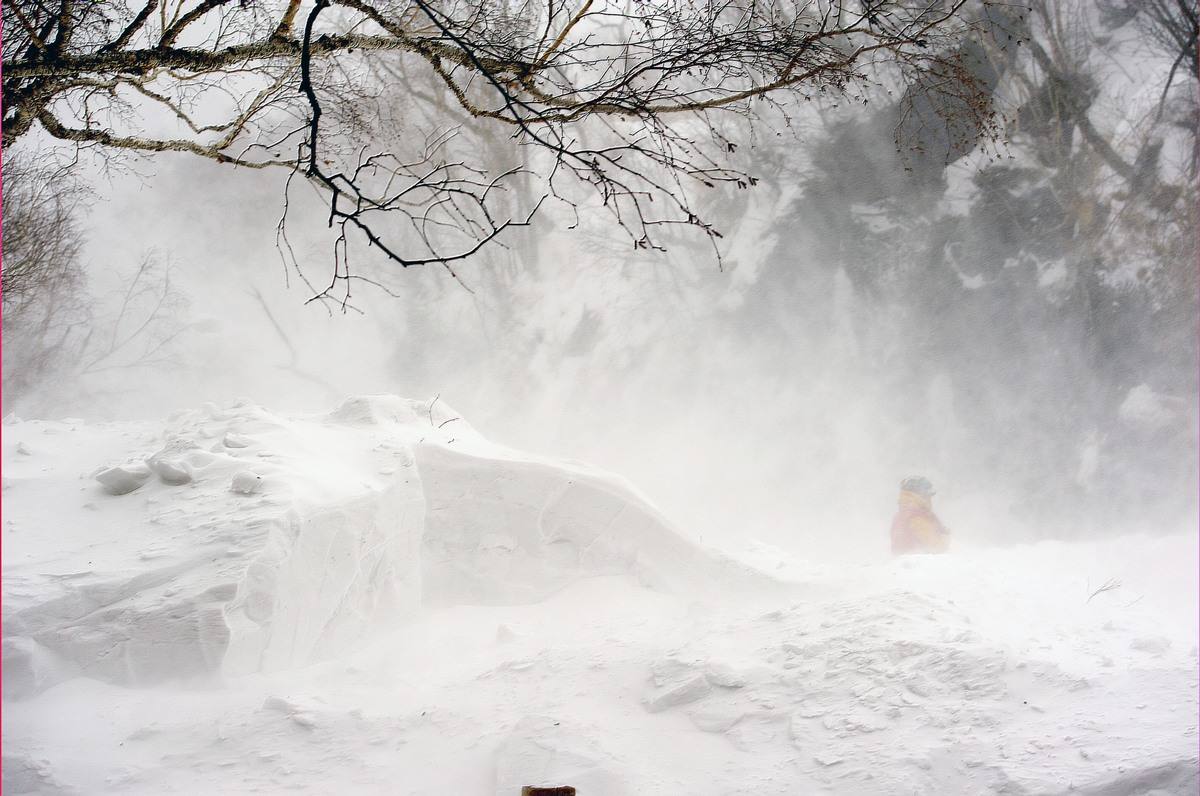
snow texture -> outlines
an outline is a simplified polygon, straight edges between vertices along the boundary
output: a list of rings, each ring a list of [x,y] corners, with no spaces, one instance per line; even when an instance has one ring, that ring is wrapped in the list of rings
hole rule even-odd
[[[81,437],[82,450],[128,460],[96,474],[104,493],[85,494],[91,529],[107,547],[102,554],[66,535],[46,549],[76,553],[52,562],[34,560],[5,574],[5,693],[32,694],[65,677],[83,675],[119,684],[144,685],[187,676],[283,669],[322,660],[426,605],[522,603],[539,600],[587,574],[632,574],[654,587],[682,589],[727,572],[752,585],[749,571],[689,543],[621,480],[579,465],[537,459],[488,444],[447,407],[386,396],[352,398],[328,415],[284,419],[249,403],[177,415],[167,426],[157,451],[139,455],[146,434],[121,425],[89,430],[36,423],[29,431]],[[63,462],[57,478],[69,480],[74,462]]]
[[[1125,796],[1197,793],[1197,542],[1196,535],[1034,545],[827,567],[758,544],[731,556],[706,550],[675,529],[631,485],[591,467],[528,455],[488,443],[444,403],[376,396],[350,399],[328,415],[280,416],[247,402],[178,414],[161,425],[4,421],[4,793],[518,793],[523,785],[574,785],[582,794],[865,794],[920,793]],[[254,477],[249,495],[232,488],[241,472]],[[94,475],[115,469],[126,475],[100,483]]]

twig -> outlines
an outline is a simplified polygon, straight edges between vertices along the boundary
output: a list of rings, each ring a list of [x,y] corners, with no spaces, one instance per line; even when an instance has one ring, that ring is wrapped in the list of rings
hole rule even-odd
[[[434,406],[441,396],[439,392],[430,402],[427,411],[430,425],[434,426],[432,418],[432,411]]]
[[[1085,604],[1090,603],[1093,598],[1102,593],[1120,588],[1121,582],[1115,579],[1110,579],[1101,586],[1090,594]]]

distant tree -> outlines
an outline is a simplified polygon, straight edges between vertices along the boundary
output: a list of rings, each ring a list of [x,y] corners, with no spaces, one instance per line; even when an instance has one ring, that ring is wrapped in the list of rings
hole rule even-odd
[[[70,292],[65,283],[75,283],[80,275],[77,262],[82,237],[76,220],[81,201],[78,186],[70,179],[68,166],[55,166],[49,159],[35,160],[18,156],[6,158],[3,164],[5,201],[3,209],[4,234],[3,283],[2,303],[5,314],[19,312],[37,295],[52,292]]]
[[[281,168],[317,189],[336,235],[332,278],[313,288],[318,297],[348,297],[352,280],[366,278],[350,268],[349,248],[364,242],[399,267],[438,264],[450,271],[511,228],[528,224],[541,200],[512,214],[500,201],[507,182],[533,169],[542,180],[541,199],[553,197],[574,208],[581,199],[570,183],[592,191],[637,248],[661,249],[660,230],[681,225],[717,238],[720,233],[693,209],[692,190],[722,183],[745,187],[751,180],[725,161],[734,148],[713,122],[717,111],[748,112],[754,102],[788,95],[852,95],[887,69],[936,76],[954,68],[954,39],[963,29],[959,13],[968,0],[494,0],[118,0],[4,0],[3,141],[6,149],[38,127],[56,139],[113,151],[186,152],[244,168]],[[431,75],[438,89],[423,96],[415,84],[410,99],[424,105],[452,104],[457,116],[383,118],[380,96],[410,89],[378,79],[380,62],[403,68],[391,73]],[[472,157],[455,157],[448,146],[457,124],[481,125],[523,149],[522,163],[498,172]],[[408,150],[376,147],[381,134],[406,139]]]
[[[0,284],[3,307],[3,401],[6,411],[23,404],[52,381],[64,392],[87,389],[87,382],[104,373],[171,365],[174,341],[187,329],[182,295],[172,286],[169,273],[158,256],[148,254],[131,273],[117,272],[115,294],[110,298],[96,295],[81,258],[84,241],[80,216],[85,209],[79,184],[71,178],[70,164],[59,164],[50,157],[8,156],[3,163],[3,267]]]
[[[965,473],[986,474],[989,487],[1014,486],[1024,510],[1042,520],[1058,511],[1076,512],[1082,491],[1106,522],[1160,509],[1168,513],[1193,496],[1196,439],[1193,413],[1177,409],[1197,400],[1196,328],[1200,307],[1196,261],[1196,185],[1185,163],[1170,161],[1164,152],[1185,153],[1196,145],[1196,127],[1181,135],[1151,110],[1141,120],[1119,106],[1096,58],[1102,33],[1088,24],[1085,4],[1032,0],[1026,20],[1013,13],[970,47],[987,85],[996,86],[1006,110],[1003,157],[977,157],[958,176],[958,191],[948,193],[947,170],[966,150],[951,131],[908,127],[918,152],[889,147],[898,119],[910,118],[900,102],[836,122],[813,143],[813,166],[804,177],[790,226],[745,311],[792,322],[787,309],[803,303],[809,325],[833,323],[813,283],[830,292],[834,273],[845,274],[863,303],[876,310],[862,329],[865,368],[898,418],[898,430],[915,446],[941,434],[946,425],[930,402],[931,384],[948,385],[959,426],[943,454]],[[1121,410],[1132,393],[1148,388],[1176,410],[1154,429],[1129,423]],[[1081,478],[1080,451],[1090,443],[1098,453],[1095,472]],[[780,358],[798,347],[779,322]],[[1139,50],[1154,40],[1145,28],[1137,28]],[[804,252],[809,272],[801,272],[793,252]]]
[[[0,277],[5,345],[3,368],[5,407],[23,396],[71,359],[86,334],[87,304],[84,295],[86,276],[79,257],[83,240],[78,221],[80,194],[67,169],[46,158],[7,156],[3,163],[3,269]]]
[[[1173,60],[1162,90],[1160,105],[1160,116],[1170,90],[1178,77],[1195,80],[1200,76],[1200,9],[1193,0],[1101,0],[1100,5],[1106,25],[1114,29],[1133,21],[1156,50]]]

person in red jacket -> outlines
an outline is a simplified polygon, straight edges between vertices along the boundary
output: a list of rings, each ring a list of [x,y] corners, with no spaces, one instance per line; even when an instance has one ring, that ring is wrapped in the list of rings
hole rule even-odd
[[[923,477],[911,477],[901,481],[898,509],[891,526],[891,548],[894,555],[914,553],[945,553],[949,546],[949,532],[933,512],[932,507],[933,488],[929,480]]]

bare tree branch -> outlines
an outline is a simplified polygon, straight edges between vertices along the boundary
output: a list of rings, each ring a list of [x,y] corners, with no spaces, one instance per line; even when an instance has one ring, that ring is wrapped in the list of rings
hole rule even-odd
[[[334,238],[332,275],[313,298],[348,305],[352,281],[379,282],[350,267],[351,250],[362,244],[399,268],[438,264],[458,280],[457,265],[502,242],[509,229],[528,225],[547,197],[578,213],[582,191],[593,196],[638,249],[663,250],[662,230],[691,227],[714,242],[722,234],[694,208],[693,192],[721,184],[748,187],[756,181],[725,161],[737,146],[716,131],[714,113],[750,115],[753,103],[858,92],[879,80],[950,72],[955,41],[967,27],[965,0],[557,0],[519,2],[443,0],[315,0],[310,8],[297,0],[188,0],[106,4],[70,1],[3,0],[18,24],[3,45],[3,145],[11,148],[37,125],[60,140],[109,152],[184,152],[239,167],[285,166],[323,196]],[[449,151],[448,117],[432,112],[447,105],[461,110],[471,126],[509,137],[514,162],[495,171]],[[386,128],[374,98],[397,88],[381,82],[379,64],[403,65],[410,102],[426,106],[425,128],[411,128],[412,116],[396,120],[404,133]],[[511,181],[539,177],[544,189],[523,205],[506,191]],[[417,147],[369,150],[388,137]],[[173,133],[152,121],[164,112],[180,127]],[[292,34],[302,7],[308,8],[299,39]],[[990,113],[983,102],[965,105],[970,113]]]

